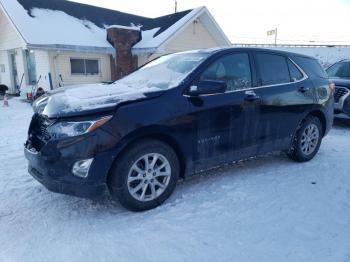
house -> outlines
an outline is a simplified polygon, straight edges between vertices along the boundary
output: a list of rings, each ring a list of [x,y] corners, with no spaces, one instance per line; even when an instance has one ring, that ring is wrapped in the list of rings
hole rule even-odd
[[[83,4],[62,0],[0,0],[0,84],[8,86],[10,93],[17,93],[21,90],[26,90],[33,85],[47,90],[69,85],[96,83],[118,79],[147,62],[164,54],[194,49],[228,46],[231,44],[206,7],[201,7],[156,18],[149,18]]]

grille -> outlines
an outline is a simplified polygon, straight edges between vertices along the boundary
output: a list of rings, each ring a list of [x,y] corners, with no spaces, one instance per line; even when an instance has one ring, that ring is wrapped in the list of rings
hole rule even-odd
[[[50,139],[50,135],[47,130],[47,129],[50,125],[51,124],[50,120],[45,118],[41,116],[39,116],[37,121],[38,129],[38,135],[42,137],[41,138],[45,140],[45,141]]]
[[[28,143],[29,147],[35,148],[37,152],[41,152],[40,151],[45,144],[51,139],[50,135],[47,129],[53,122],[53,121],[46,117],[38,114],[35,114],[32,119],[32,121],[30,125]]]
[[[337,85],[336,90],[334,95],[335,101],[337,104],[341,98],[349,93],[349,90],[348,89],[343,87],[338,87]]]

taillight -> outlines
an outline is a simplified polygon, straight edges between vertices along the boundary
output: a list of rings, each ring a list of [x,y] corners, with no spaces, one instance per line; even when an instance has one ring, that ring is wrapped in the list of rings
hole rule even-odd
[[[335,93],[336,88],[334,83],[330,83],[329,86],[330,89],[332,93]]]

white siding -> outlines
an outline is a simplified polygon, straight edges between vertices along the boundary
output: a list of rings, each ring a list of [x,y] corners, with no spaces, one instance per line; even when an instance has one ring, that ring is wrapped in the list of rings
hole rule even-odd
[[[18,76],[18,84],[20,83],[22,75],[24,71],[23,62],[23,58],[22,49],[25,45],[25,43],[15,29],[13,25],[8,19],[2,9],[0,9],[0,65],[4,65],[5,69],[4,73],[0,72],[0,83],[5,85],[9,87],[11,93],[15,90],[14,82],[11,76],[12,74],[12,70],[9,53],[9,49],[16,54],[16,60]]]
[[[209,32],[198,19],[197,21],[188,25],[188,26],[166,45],[164,53],[170,53],[197,49],[210,48],[220,46]]]
[[[138,59],[138,66],[140,67],[150,61],[150,57],[153,55],[149,53],[141,53],[137,55]]]
[[[64,85],[75,85],[82,84],[99,83],[105,81],[111,81],[110,55],[104,54],[79,53],[73,52],[62,52],[60,53],[54,53],[50,54],[50,61],[53,66],[54,75],[53,78],[55,87],[58,87],[59,79],[59,75],[62,75]],[[93,76],[75,75],[71,75],[71,67],[70,60],[71,58],[92,59],[96,59],[99,61],[100,73],[101,74]]]
[[[7,51],[0,51],[0,65],[4,66],[5,72],[1,72],[0,70],[0,84],[3,84],[9,87],[11,87],[11,80],[9,71],[10,69],[9,59]]]
[[[0,72],[0,83],[5,85],[9,87],[9,91],[10,93],[14,93],[15,92],[15,88],[14,81],[12,75],[12,63],[10,57],[10,53],[14,53],[15,55],[17,70],[17,84],[20,85],[22,77],[23,75],[22,88],[26,85],[25,77],[24,64],[24,57],[22,49],[13,49],[15,50],[7,51],[0,51],[0,65],[3,65],[5,69],[5,72]]]
[[[218,47],[220,45],[200,21],[201,20],[196,20],[196,22],[189,24],[186,28],[176,35],[176,37],[169,41],[161,52],[150,54],[146,54],[148,53],[138,55],[138,65],[141,66],[150,61],[158,57],[166,54],[184,51],[200,49]]]
[[[34,51],[35,57],[36,71],[37,79],[38,81],[40,77],[40,81],[38,83],[38,87],[42,87],[45,91],[50,89],[49,76],[50,71],[51,73],[50,66],[49,55],[47,51],[36,50]]]
[[[14,27],[10,21],[8,19],[2,10],[0,8],[0,50],[6,50],[11,49],[22,48],[25,46],[25,42],[23,40],[16,31]]]

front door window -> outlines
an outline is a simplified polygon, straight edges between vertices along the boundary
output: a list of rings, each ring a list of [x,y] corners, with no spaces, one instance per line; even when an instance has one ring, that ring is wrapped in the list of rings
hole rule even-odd
[[[248,88],[252,87],[252,81],[250,65],[249,58],[248,54],[244,53],[238,53],[225,56],[219,59],[215,62],[201,75],[200,80],[206,80],[225,81],[227,85],[227,92]]]

